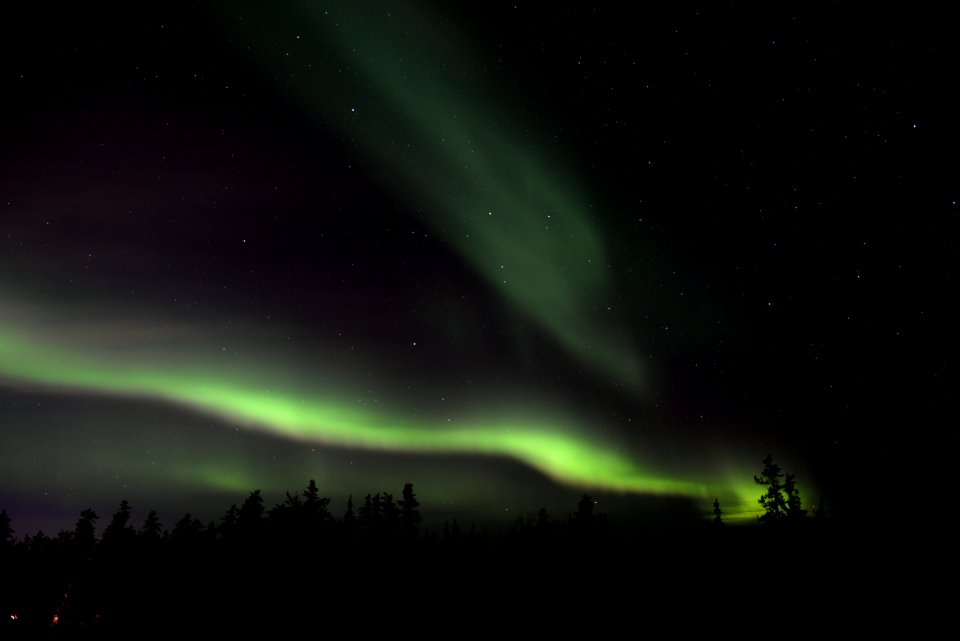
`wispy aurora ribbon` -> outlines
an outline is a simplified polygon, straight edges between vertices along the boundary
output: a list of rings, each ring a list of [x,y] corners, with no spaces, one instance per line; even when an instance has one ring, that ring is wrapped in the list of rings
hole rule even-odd
[[[363,1],[337,3],[285,3],[281,6],[223,4],[218,18],[227,25],[231,38],[275,84],[277,90],[323,130],[336,132],[424,224],[436,231],[446,245],[456,250],[512,307],[544,328],[568,355],[597,374],[635,391],[643,386],[643,369],[625,319],[618,317],[619,305],[598,220],[603,216],[575,170],[546,135],[537,135],[504,107],[514,100],[503,87],[487,87],[473,53],[455,26],[409,2],[386,6]]]

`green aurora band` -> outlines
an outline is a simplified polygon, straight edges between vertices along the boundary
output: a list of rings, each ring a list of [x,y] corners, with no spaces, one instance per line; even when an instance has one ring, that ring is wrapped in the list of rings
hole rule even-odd
[[[350,447],[429,453],[464,453],[508,456],[524,462],[559,482],[622,491],[705,497],[707,488],[698,483],[651,477],[617,449],[560,427],[522,424],[473,425],[455,429],[445,426],[412,427],[383,415],[232,380],[229,372],[199,374],[196,367],[156,369],[123,365],[67,349],[36,345],[15,334],[0,334],[0,376],[12,380],[77,391],[157,399],[216,416],[233,423],[274,433],[286,438]]]
[[[574,168],[562,167],[563,150],[532,135],[506,108],[511,96],[485,86],[475,56],[463,43],[467,40],[454,26],[407,3],[389,8],[361,1],[310,8],[291,2],[282,14],[272,5],[268,16],[255,4],[243,10],[233,3],[223,6],[222,17],[230,27],[230,36],[276,84],[279,91],[324,131],[335,131],[408,205],[420,219],[467,260],[477,273],[516,309],[543,327],[569,355],[595,372],[632,390],[643,389],[643,368],[621,317],[595,209]]]

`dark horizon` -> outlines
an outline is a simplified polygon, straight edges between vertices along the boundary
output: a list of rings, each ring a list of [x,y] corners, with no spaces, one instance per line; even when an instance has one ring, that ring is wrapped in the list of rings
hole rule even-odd
[[[611,516],[615,523],[626,532],[639,525],[645,528],[680,527],[709,523],[713,517],[711,500],[702,508],[687,498],[638,496],[605,497],[599,495],[595,497],[598,511]],[[462,530],[488,531],[491,535],[509,532],[521,521],[535,516],[543,508],[551,518],[562,521],[575,512],[577,500],[584,495],[571,492],[567,502],[554,505],[539,505],[496,513],[485,507],[458,510],[440,505],[427,505],[423,512],[422,531],[437,534],[456,520]],[[45,510],[42,514],[31,515],[29,506],[19,505],[2,508],[11,519],[15,537],[18,541],[40,534],[54,539],[62,532],[71,532],[84,509],[93,509],[102,519],[116,512],[119,501],[85,505],[72,510],[66,506],[61,514],[51,514]],[[241,503],[248,495],[219,497],[224,509],[209,513],[180,509],[168,503],[164,509],[142,505],[127,499],[132,508],[131,524],[138,530],[150,511],[156,511],[164,530],[172,531],[174,524],[188,514],[205,525],[219,524],[230,505]],[[724,513],[724,522],[731,526],[762,525],[757,518],[759,511],[751,510],[748,514]],[[342,499],[331,498],[330,511],[339,520],[347,508],[347,502],[352,496],[355,506],[364,496],[351,495]],[[265,505],[281,504],[284,493],[276,496],[264,495]],[[101,532],[106,523],[101,523],[97,533]],[[203,503],[214,502],[211,497]]]
[[[783,478],[784,502],[766,503],[764,527],[728,527],[717,512],[713,523],[625,525],[607,517],[590,495],[582,495],[567,517],[557,517],[541,510],[499,532],[450,521],[440,530],[425,530],[415,487],[407,483],[399,493],[379,493],[354,502],[342,518],[336,518],[314,482],[269,509],[257,490],[229,509],[218,523],[208,526],[187,515],[165,532],[154,513],[137,529],[125,500],[109,518],[85,509],[72,530],[52,539],[38,536],[11,543],[6,515],[0,511],[0,561],[5,570],[0,586],[0,630],[44,631],[65,637],[142,630],[227,630],[261,624],[275,630],[316,626],[312,615],[332,612],[352,620],[375,606],[377,615],[364,628],[394,628],[396,620],[427,598],[447,614],[491,609],[478,625],[500,622],[505,606],[531,598],[576,602],[624,591],[625,584],[597,580],[615,575],[640,577],[644,585],[627,589],[632,599],[644,594],[657,600],[677,590],[684,598],[671,598],[660,618],[690,606],[692,597],[682,590],[716,572],[706,561],[719,554],[739,559],[746,554],[791,552],[790,559],[805,566],[812,561],[842,577],[850,566],[849,547],[860,530],[821,514],[811,517],[798,508],[789,475]],[[764,484],[774,497],[782,475],[770,460],[765,461]],[[824,574],[811,573],[810,585],[828,593],[836,586],[818,584]],[[727,580],[727,588],[747,586],[743,577]],[[633,610],[612,608],[614,619]],[[604,608],[616,602],[604,597]]]

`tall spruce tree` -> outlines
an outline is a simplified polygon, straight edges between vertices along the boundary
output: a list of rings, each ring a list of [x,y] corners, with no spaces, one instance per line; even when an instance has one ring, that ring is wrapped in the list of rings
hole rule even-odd
[[[758,501],[765,512],[757,518],[768,524],[782,520],[787,515],[787,505],[784,497],[783,474],[779,465],[773,461],[772,454],[768,454],[764,460],[764,468],[760,476],[754,476],[754,481],[765,489]]]
[[[418,533],[418,526],[421,520],[421,516],[418,507],[420,505],[413,491],[413,487],[412,483],[406,483],[404,486],[401,499],[398,503],[400,510],[401,534],[406,537],[411,538],[415,538]]]
[[[88,508],[82,511],[79,519],[76,524],[74,532],[74,543],[82,555],[90,554],[96,542],[95,533],[95,523],[99,517],[93,509]]]
[[[796,474],[785,474],[784,487],[784,491],[786,495],[786,516],[792,520],[801,519],[806,516],[807,510],[803,509],[799,492],[796,482]]]

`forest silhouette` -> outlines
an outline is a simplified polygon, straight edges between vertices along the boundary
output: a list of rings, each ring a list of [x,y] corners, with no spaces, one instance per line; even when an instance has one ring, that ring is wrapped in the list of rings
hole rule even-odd
[[[0,511],[0,629],[45,630],[62,636],[93,630],[133,631],[147,623],[155,630],[176,630],[186,621],[229,627],[258,623],[300,625],[307,613],[359,617],[374,631],[424,605],[424,599],[447,612],[467,612],[476,604],[495,600],[508,610],[533,595],[560,600],[607,588],[603,583],[611,573],[644,577],[632,590],[651,599],[665,598],[694,579],[707,581],[718,565],[790,553],[795,563],[804,558],[823,564],[837,533],[832,519],[810,517],[802,510],[794,476],[782,474],[769,455],[756,481],[761,488],[762,528],[725,527],[719,500],[713,500],[713,518],[694,525],[641,520],[621,525],[597,511],[597,501],[585,493],[569,514],[555,517],[542,508],[519,518],[504,532],[451,521],[436,529],[425,529],[413,484],[405,484],[398,497],[383,491],[347,500],[345,512],[335,514],[314,481],[269,509],[257,489],[238,504],[231,505],[218,520],[206,523],[188,513],[166,527],[153,509],[138,526],[132,522],[132,506],[123,499],[114,515],[104,520],[92,509],[83,509],[74,527],[51,538],[41,532],[15,539],[12,519]]]

